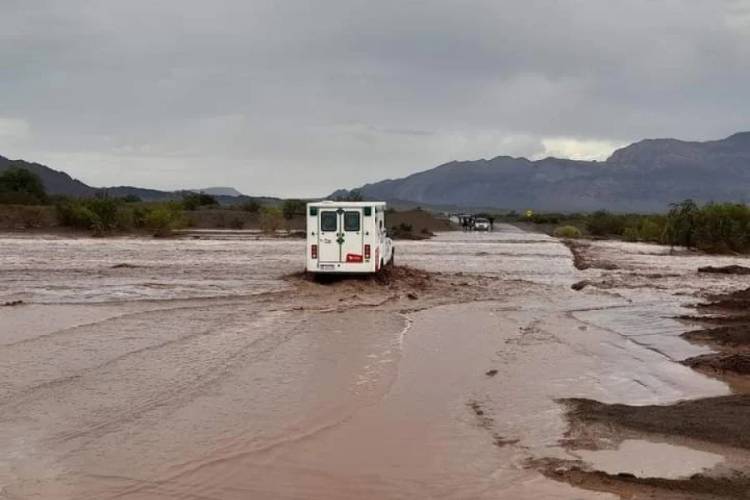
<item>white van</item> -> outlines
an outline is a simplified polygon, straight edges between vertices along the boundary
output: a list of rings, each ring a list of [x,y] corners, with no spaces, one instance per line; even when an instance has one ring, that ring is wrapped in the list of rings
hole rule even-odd
[[[382,267],[393,263],[394,251],[392,240],[387,236],[385,224],[386,202],[341,202],[325,201],[307,204],[307,271],[317,273],[377,273]]]

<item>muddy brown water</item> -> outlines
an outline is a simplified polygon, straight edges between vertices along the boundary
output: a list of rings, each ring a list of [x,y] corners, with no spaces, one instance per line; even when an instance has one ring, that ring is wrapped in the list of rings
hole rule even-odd
[[[617,270],[575,269],[569,250],[555,239],[502,225],[491,234],[445,233],[430,241],[398,242],[398,261],[433,276],[409,286],[353,281],[329,285],[288,278],[302,267],[304,243],[296,240],[264,240],[232,233],[177,240],[0,237],[0,302],[24,301],[0,311],[0,498],[123,499],[596,498],[610,495],[577,488],[546,477],[528,463],[545,457],[578,458],[560,443],[568,426],[559,398],[587,398],[613,404],[651,405],[730,394],[729,386],[680,364],[680,360],[712,351],[681,338],[687,327],[675,319],[700,294],[741,287],[741,278],[696,273],[698,266],[742,264],[742,259],[670,255],[659,246],[598,242],[586,252],[617,262]],[[570,286],[584,279],[596,284],[576,293]],[[631,459],[625,455],[618,459],[626,470]]]

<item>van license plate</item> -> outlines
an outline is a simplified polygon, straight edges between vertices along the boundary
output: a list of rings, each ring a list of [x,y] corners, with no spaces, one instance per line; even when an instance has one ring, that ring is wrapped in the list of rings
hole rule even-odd
[[[326,271],[331,271],[335,270],[335,265],[331,264],[321,264],[320,267],[321,270]]]

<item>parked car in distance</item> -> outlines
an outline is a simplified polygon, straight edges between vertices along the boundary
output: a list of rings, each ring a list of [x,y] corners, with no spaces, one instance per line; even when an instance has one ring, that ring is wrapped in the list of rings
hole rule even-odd
[[[477,231],[489,231],[491,227],[491,225],[488,219],[484,218],[476,218],[474,224],[474,230]]]

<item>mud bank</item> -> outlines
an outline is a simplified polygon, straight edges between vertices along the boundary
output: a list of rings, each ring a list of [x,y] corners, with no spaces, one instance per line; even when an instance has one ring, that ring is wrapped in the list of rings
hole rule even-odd
[[[696,474],[684,479],[669,479],[652,477],[642,478],[627,474],[610,474],[602,471],[588,470],[578,465],[553,460],[539,466],[547,477],[568,483],[574,486],[590,490],[617,494],[623,498],[651,498],[669,500],[680,500],[746,499],[750,491],[750,477],[744,474],[736,473],[721,477],[714,477],[702,474]]]
[[[746,449],[750,449],[750,435],[747,431],[747,426],[750,421],[750,395],[732,395],[722,397],[683,401],[672,405],[654,405],[634,406],[619,404],[608,404],[586,399],[568,399],[560,401],[569,408],[567,415],[572,422],[574,430],[569,434],[572,440],[583,427],[598,426],[615,426],[646,433],[677,436]]]
[[[571,426],[567,436],[569,446],[598,448],[620,442],[627,437],[660,441],[673,441],[677,438],[698,447],[701,442],[714,451],[723,451],[728,455],[740,456],[739,463],[747,464],[750,439],[746,431],[750,416],[750,395],[732,395],[731,396],[685,401],[670,405],[655,405],[635,406],[619,404],[608,404],[586,399],[568,399],[561,401],[568,409],[567,416]],[[744,467],[736,468],[728,465],[678,478],[641,476],[630,473],[610,473],[577,460],[546,460],[536,464],[547,476],[576,486],[598,491],[613,492],[627,498],[689,498],[702,499],[731,498],[750,498],[750,477]],[[664,456],[663,460],[668,461],[680,458]]]
[[[626,498],[693,498],[697,499],[750,498],[750,440],[747,436],[747,424],[750,420],[750,303],[750,289],[730,290],[744,280],[745,259],[715,258],[718,263],[712,263],[709,256],[651,245],[572,241],[566,243],[572,254],[577,269],[586,270],[587,278],[572,285],[580,293],[614,293],[635,300],[639,294],[663,290],[663,297],[707,296],[705,302],[694,307],[698,314],[679,314],[674,317],[701,328],[676,334],[694,346],[715,351],[687,357],[672,356],[672,360],[728,384],[735,393],[727,396],[683,400],[666,404],[631,404],[627,401],[603,402],[585,398],[561,399],[569,426],[562,443],[574,458],[550,458],[533,463],[548,477],[590,490],[613,493]],[[624,448],[629,441],[655,447],[651,454],[667,465],[691,460],[708,449],[718,461],[701,465],[698,460],[693,470],[672,476],[658,471],[663,467],[647,463],[648,452],[630,457]],[[608,469],[596,460],[601,456],[613,457],[615,466]],[[630,473],[633,466],[640,472]]]
[[[698,306],[698,310],[708,314],[710,327],[687,332],[682,336],[692,342],[708,346],[719,352],[688,358],[682,362],[684,364],[702,372],[720,376],[728,374],[746,376],[750,375],[750,307],[750,288],[747,289],[710,297],[708,302]],[[704,318],[700,316],[694,316],[690,319],[700,323]],[[745,381],[750,388],[750,377],[746,377]],[[737,380],[727,380],[732,383]]]

